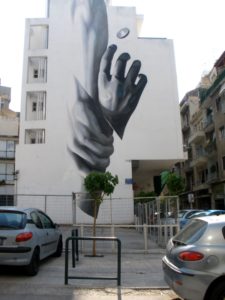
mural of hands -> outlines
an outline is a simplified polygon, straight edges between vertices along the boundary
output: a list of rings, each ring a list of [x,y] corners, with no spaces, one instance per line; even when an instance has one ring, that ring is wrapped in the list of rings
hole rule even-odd
[[[109,164],[109,158],[113,151],[113,129],[118,135],[122,139],[128,122],[138,104],[139,101],[147,82],[147,77],[139,72],[141,68],[141,62],[138,60],[134,60],[129,69],[126,75],[125,74],[127,63],[130,58],[129,53],[124,53],[120,54],[116,61],[115,66],[111,65],[117,49],[117,45],[112,45],[107,48],[108,40],[108,22],[106,6],[104,0],[72,0],[71,14],[78,30],[81,31],[81,48],[83,60],[83,66],[85,77],[82,87],[78,78],[75,79],[75,96],[74,109],[69,112],[72,130],[72,136],[69,148],[74,157],[79,169],[88,173],[91,171],[98,170],[104,172]],[[125,31],[129,34],[129,28]]]
[[[80,35],[81,53],[76,53],[76,57],[82,57],[83,73],[85,77],[81,84],[78,75],[74,81],[75,99],[72,99],[72,106],[68,110],[71,132],[68,143],[68,149],[80,172],[82,177],[93,171],[105,172],[110,163],[110,156],[114,153],[113,140],[113,132],[114,130],[122,140],[128,122],[138,104],[139,101],[147,82],[147,77],[139,72],[141,68],[141,62],[138,60],[134,60],[126,75],[125,74],[127,63],[130,58],[128,53],[121,53],[113,67],[112,62],[117,49],[117,45],[112,45],[107,48],[108,42],[108,27],[107,10],[104,0],[72,0],[71,13],[74,24]],[[87,196],[81,197],[79,207],[86,213],[93,216],[93,209],[92,202],[87,200]],[[125,33],[129,34],[129,28]]]
[[[127,62],[130,58],[129,53],[123,53],[119,56],[113,69],[112,76],[110,73],[112,66],[112,60],[117,49],[117,45],[110,45],[104,54],[101,61],[98,80],[99,102],[102,110],[105,117],[120,137],[122,139],[127,123],[138,103],[142,93],[147,83],[147,77],[144,75],[139,73],[141,67],[141,63],[139,60],[135,60],[132,64],[126,76],[125,73]]]

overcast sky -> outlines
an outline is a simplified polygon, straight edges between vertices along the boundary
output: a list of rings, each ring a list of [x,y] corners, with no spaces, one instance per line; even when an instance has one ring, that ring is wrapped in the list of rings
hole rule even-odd
[[[137,12],[144,15],[143,35],[151,37],[165,37],[173,40],[174,44],[177,74],[179,100],[182,100],[185,93],[197,86],[203,73],[208,72],[212,67],[215,62],[225,49],[224,20],[225,0],[119,0],[113,0],[113,4],[118,5],[131,5],[137,7]],[[20,106],[22,70],[25,18],[41,17],[45,15],[45,0],[0,0],[0,35],[1,39],[0,48],[0,76],[2,85],[11,87],[12,93],[11,109],[19,111]]]

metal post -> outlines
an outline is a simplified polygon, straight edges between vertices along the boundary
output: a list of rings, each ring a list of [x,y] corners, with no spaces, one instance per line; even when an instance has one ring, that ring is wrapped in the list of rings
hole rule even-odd
[[[47,213],[47,195],[45,195],[44,204],[44,212]]]
[[[117,259],[118,257],[117,266],[117,285],[120,286],[121,284],[121,242],[118,238],[117,240],[118,248]]]
[[[76,265],[75,262],[75,242],[76,242],[73,238],[72,240],[72,266],[74,269]],[[72,233],[72,237],[76,236],[75,235],[75,231],[73,228]]]
[[[147,252],[148,248],[147,241],[148,243],[147,234],[147,226],[145,223],[143,226],[144,241],[144,248],[146,254]]]
[[[73,227],[76,223],[76,195],[73,191],[72,196],[72,219]]]
[[[65,276],[64,281],[65,285],[69,284],[68,283],[68,245],[69,241],[67,238],[66,242],[65,251],[65,274],[64,278]]]

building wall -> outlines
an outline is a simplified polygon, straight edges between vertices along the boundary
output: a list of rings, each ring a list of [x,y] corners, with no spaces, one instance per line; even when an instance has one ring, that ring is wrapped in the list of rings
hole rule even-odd
[[[15,179],[14,175],[15,169],[15,146],[18,141],[19,125],[19,118],[17,113],[9,109],[9,106],[11,98],[11,88],[3,86],[0,85],[0,205],[14,205],[14,187]]]
[[[90,57],[85,55],[84,42],[93,43],[93,39],[85,39],[87,32],[81,30],[79,21],[75,15],[74,1],[69,0],[55,0],[50,2],[49,19],[28,19],[26,25],[22,98],[21,109],[20,142],[17,148],[16,167],[19,171],[17,188],[19,194],[52,194],[69,195],[73,192],[83,192],[83,178],[87,171],[76,163],[79,159],[77,153],[88,156],[83,149],[89,146],[74,145],[74,141],[86,128],[83,123],[88,124],[88,131],[97,130],[100,117],[93,114],[93,102],[88,102],[91,108],[82,102],[77,101],[77,85],[81,92],[81,97],[93,94],[86,83],[90,75],[96,83],[96,67],[86,63]],[[114,222],[122,223],[133,223],[133,201],[127,200],[133,197],[132,185],[125,183],[126,179],[132,178],[131,160],[181,160],[183,156],[174,54],[173,41],[166,39],[137,38],[135,8],[107,7],[108,27],[108,45],[117,44],[117,50],[112,61],[111,73],[115,72],[114,66],[119,55],[124,52],[128,52],[131,58],[127,63],[126,69],[127,73],[133,61],[137,59],[141,61],[141,73],[146,75],[147,81],[136,108],[131,115],[124,132],[123,136],[119,136],[115,129],[116,125],[110,122],[108,113],[106,125],[108,132],[113,129],[113,144],[110,140],[111,136],[106,134],[102,140],[98,134],[94,133],[98,139],[99,163],[94,160],[94,169],[104,168],[119,177],[119,184],[116,188],[113,197],[122,199],[114,211]],[[44,118],[37,120],[26,116],[27,100],[27,92],[46,92],[46,114]],[[30,26],[42,25],[48,30],[48,42],[41,45],[46,49],[34,49],[35,41],[32,35],[32,49],[29,49]],[[91,218],[78,209],[77,216],[77,222],[93,222]],[[104,36],[105,27],[101,25],[94,40],[95,48]],[[120,39],[116,36],[122,28],[129,28],[129,34],[124,38]],[[36,57],[43,59],[38,67],[45,70],[46,74],[42,75],[41,70],[37,71]],[[98,222],[108,222],[102,213],[100,209]],[[65,213],[64,223],[70,221],[71,211]],[[105,157],[111,160],[107,167],[102,167]],[[83,136],[79,142],[84,143],[91,142]],[[23,206],[23,199],[18,197],[18,204]],[[32,33],[38,31],[38,41],[40,41],[40,30],[33,30]],[[32,79],[32,75],[36,76],[38,71],[41,77]],[[104,96],[106,92],[99,88],[99,92]],[[112,155],[106,155],[107,151],[113,151]],[[39,130],[38,137],[33,134]],[[96,151],[94,146],[90,151]],[[123,115],[119,121],[124,120]],[[92,152],[88,158],[93,157]],[[28,143],[30,141],[36,144]]]

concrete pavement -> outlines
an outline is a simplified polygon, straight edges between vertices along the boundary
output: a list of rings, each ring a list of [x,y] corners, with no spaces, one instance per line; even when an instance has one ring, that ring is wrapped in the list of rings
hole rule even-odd
[[[0,267],[0,299],[15,300],[34,300],[38,299],[43,300],[59,299],[72,300],[150,300],[166,300],[177,299],[177,296],[169,289],[163,278],[163,273],[161,265],[161,259],[165,250],[155,247],[153,253],[144,254],[142,253],[122,253],[121,262],[121,287],[117,287],[117,280],[100,280],[68,279],[68,285],[64,285],[65,259],[65,253],[59,258],[49,258],[41,262],[39,274],[33,277],[27,277],[21,268]],[[76,263],[76,267],[72,269],[71,256],[69,259],[69,276],[86,276],[115,277],[117,269],[117,255],[109,252],[101,252],[105,255],[101,257],[89,257],[85,255],[90,251],[88,244],[85,247],[86,251],[80,254],[80,259]],[[129,236],[126,231],[126,239],[124,236],[124,243],[127,243],[130,237],[133,241],[135,233],[132,231]],[[64,229],[64,240],[70,233],[70,229]],[[138,241],[138,232],[136,239]],[[104,250],[100,247],[99,249]]]

